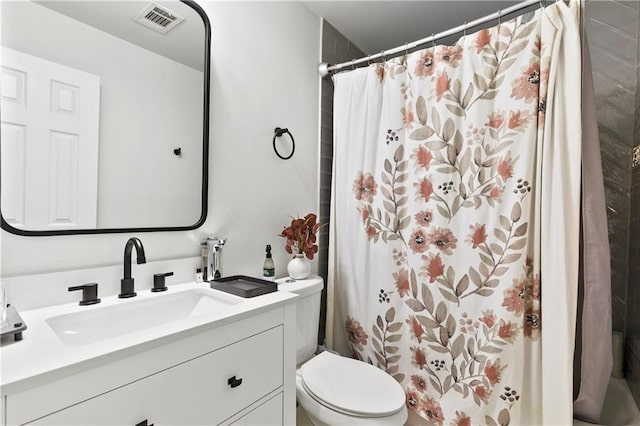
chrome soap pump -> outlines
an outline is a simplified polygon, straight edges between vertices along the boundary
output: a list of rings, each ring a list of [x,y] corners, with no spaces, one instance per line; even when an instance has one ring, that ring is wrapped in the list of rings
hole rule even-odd
[[[201,268],[204,281],[209,281],[221,278],[222,276],[222,248],[226,242],[226,239],[218,237],[209,237],[201,243]]]

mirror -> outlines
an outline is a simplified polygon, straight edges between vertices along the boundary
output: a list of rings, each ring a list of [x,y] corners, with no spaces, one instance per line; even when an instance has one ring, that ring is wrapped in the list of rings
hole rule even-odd
[[[202,9],[192,1],[115,1],[76,0],[72,1],[1,1],[0,63],[1,67],[0,202],[3,229],[19,235],[48,235],[181,230],[195,229],[205,221],[207,209],[210,23]]]

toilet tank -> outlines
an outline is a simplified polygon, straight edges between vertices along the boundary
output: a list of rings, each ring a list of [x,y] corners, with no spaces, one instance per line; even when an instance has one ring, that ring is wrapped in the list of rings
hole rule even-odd
[[[311,358],[316,351],[317,347],[317,343],[321,300],[321,293],[324,283],[322,278],[312,274],[308,279],[302,280],[292,280],[288,277],[277,280],[279,290],[297,294],[300,296],[296,300],[296,316],[297,331],[296,335],[297,343],[296,365],[299,365]]]

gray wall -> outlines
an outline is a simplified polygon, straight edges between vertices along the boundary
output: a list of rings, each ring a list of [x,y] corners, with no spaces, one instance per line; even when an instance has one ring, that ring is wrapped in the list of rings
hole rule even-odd
[[[627,380],[637,402],[640,406],[640,157],[633,168],[631,190],[631,205],[629,265],[630,264],[628,287],[627,312],[627,351],[626,355],[627,363],[626,374]],[[635,147],[638,158],[640,155],[640,144]],[[636,141],[640,140],[640,131],[636,131]]]
[[[611,252],[613,329],[625,332],[627,338],[625,374],[636,399],[640,404],[640,298],[640,270],[639,245],[640,237],[639,170],[635,169],[632,182],[631,151],[640,139],[640,92],[638,85],[640,44],[638,40],[638,1],[587,1],[586,6],[586,25],[592,61],[604,176]]]
[[[627,295],[629,231],[629,196],[631,176],[630,151],[634,140],[634,121],[637,48],[636,31],[637,3],[622,3],[608,1],[588,1],[586,8],[586,24],[592,61],[605,185],[611,253],[612,279],[613,328],[625,332],[625,318]]]

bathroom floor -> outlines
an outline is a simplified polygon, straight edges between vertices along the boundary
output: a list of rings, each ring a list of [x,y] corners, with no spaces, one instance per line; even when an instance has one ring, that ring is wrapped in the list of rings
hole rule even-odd
[[[299,405],[296,414],[296,426],[314,426],[304,411]],[[409,411],[407,421],[404,426],[425,426],[424,419],[413,413]]]
[[[301,406],[298,406],[296,412],[296,426],[313,426],[312,422],[309,419],[304,411]]]

